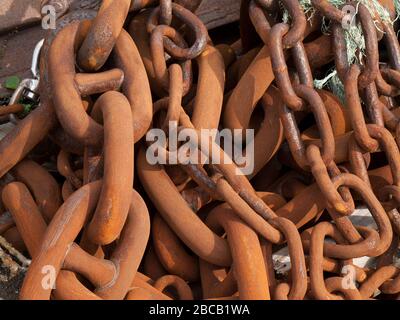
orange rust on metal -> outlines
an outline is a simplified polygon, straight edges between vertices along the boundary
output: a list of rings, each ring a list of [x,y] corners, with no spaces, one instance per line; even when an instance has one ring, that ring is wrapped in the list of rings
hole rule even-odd
[[[104,129],[104,166],[103,183],[99,201],[96,208],[94,215],[88,227],[88,236],[94,243],[103,245],[108,244],[115,240],[120,233],[124,225],[128,212],[130,204],[130,198],[118,196],[121,194],[128,194],[133,184],[133,165],[134,153],[133,155],[132,114],[128,100],[121,93],[110,91],[101,96],[97,101],[92,111],[91,116],[96,120],[103,123]],[[118,109],[114,107],[118,104]]]
[[[195,12],[201,1],[104,0],[98,13],[84,9],[75,11],[81,4],[63,8],[58,14],[57,29],[48,31],[40,53],[39,74],[31,67],[39,89],[24,88],[21,96],[38,104],[26,117],[18,100],[0,108],[1,124],[11,120],[17,124],[6,124],[0,144],[0,234],[32,258],[20,295],[20,299],[85,299],[89,300],[192,299],[234,300],[239,299],[309,299],[348,300],[393,298],[400,293],[400,274],[395,262],[400,235],[400,109],[397,105],[400,88],[400,47],[397,37],[398,26],[380,17],[377,11],[358,3],[355,17],[365,41],[365,52],[349,62],[346,37],[342,23],[345,13],[324,0],[312,0],[310,4],[316,12],[309,20],[299,1],[284,0],[280,6],[272,0],[242,0],[241,5],[240,37],[217,30],[209,33]],[[195,156],[207,159],[205,163],[172,162],[174,151],[185,151],[187,141],[178,141],[175,147],[169,121],[176,121],[178,135],[189,130],[198,137]],[[235,134],[242,157],[250,157],[254,168],[249,174],[227,147],[209,136],[203,129],[224,130]],[[154,163],[147,158],[150,142],[147,138],[156,131],[167,138],[158,155],[166,164]],[[43,285],[43,267],[54,267],[55,289]],[[331,85],[332,67],[343,84],[344,102]],[[344,287],[346,268],[353,268],[356,287]],[[242,136],[247,129],[254,130],[254,145]],[[322,33],[324,20],[330,20],[332,34]],[[392,3],[382,0],[391,16],[395,12]],[[369,259],[367,268],[358,266],[360,258]],[[290,265],[281,265],[282,259],[290,261]],[[18,121],[7,113],[17,113]]]
[[[170,287],[173,288],[177,291],[177,295],[179,298],[179,300],[193,300],[193,294],[190,287],[188,285],[183,279],[177,276],[173,275],[166,275],[156,280],[153,287],[161,292]]]
[[[39,142],[43,140],[49,131],[56,123],[56,118],[51,105],[48,101],[43,101],[40,107],[39,107],[32,112],[25,118],[19,122],[17,126],[13,128],[7,136],[0,141],[0,153],[2,156],[0,160],[0,176],[4,176],[12,167],[26,156]]]
[[[4,106],[0,106],[0,116],[2,116],[12,114],[16,114],[21,112],[24,111],[24,106],[21,104],[14,104],[12,105]]]
[[[39,209],[45,217],[46,221],[50,221],[62,203],[61,198],[61,193],[60,188],[56,180],[41,166],[35,162],[30,160],[23,160],[16,165],[11,171],[17,180],[25,184],[29,189],[33,195],[36,203]]]
[[[199,70],[199,75],[197,85],[197,91],[192,118],[193,125],[197,128],[211,129],[218,128],[221,113],[225,80],[225,69],[221,54],[217,49],[209,45],[207,45],[205,49],[197,59]]]
[[[87,71],[97,71],[103,66],[110,54],[120,34],[129,10],[131,1],[127,0],[103,0],[97,16],[94,20],[78,52],[78,64]]]
[[[252,111],[267,89],[274,79],[269,54],[268,47],[264,46],[253,61],[241,78],[238,84],[233,91],[226,105],[224,113],[224,125],[229,128],[244,129],[248,127]]]
[[[41,238],[46,229],[46,224],[33,199],[25,185],[21,183],[18,182],[9,184],[5,189],[3,196],[5,201],[15,220],[23,241],[26,245],[29,252],[32,257],[36,256],[39,252],[41,244]],[[66,298],[75,299],[82,294],[81,298],[88,299],[96,298],[97,297],[93,294],[82,285],[80,283],[72,272],[62,270],[57,278],[57,284],[60,290],[56,290],[55,296],[61,290]],[[25,202],[26,204],[23,208],[19,205],[21,200]]]
[[[122,30],[119,37],[116,42],[112,56],[115,61],[115,65],[124,72],[124,80],[122,84],[122,91],[130,103],[132,113],[133,129],[134,142],[139,141],[145,134],[149,128],[152,118],[152,100],[149,82],[146,75],[146,71],[141,57],[135,42],[125,30]]]
[[[150,227],[147,209],[141,197],[133,190],[128,218],[121,235],[120,241],[110,258],[111,265],[107,265],[107,260],[100,264],[96,259],[73,244],[73,240],[83,225],[89,212],[94,210],[95,203],[100,193],[101,180],[83,187],[71,196],[56,214],[46,231],[38,256],[34,257],[32,263],[40,266],[47,261],[55,261],[56,274],[63,268],[78,271],[93,281],[97,287],[94,293],[105,299],[123,299],[135,274],[132,270],[138,267],[148,240]],[[33,271],[31,278],[27,275],[19,298],[24,299],[31,295],[30,299],[40,299],[49,298],[50,291],[42,287],[40,283],[35,282],[36,275]],[[59,238],[57,235],[60,229],[69,231],[66,236]],[[97,276],[92,269],[97,267],[101,267]],[[42,289],[38,290],[33,289],[39,285]],[[118,271],[118,275],[112,275]]]
[[[151,55],[150,44],[150,36],[147,30],[146,24],[150,13],[148,10],[144,10],[133,18],[129,27],[129,32],[133,39],[135,39],[135,43],[140,54],[141,59],[145,67],[152,92],[156,94],[159,97],[163,97],[165,93],[164,89],[158,81],[156,81],[156,77]]]
[[[254,139],[254,168],[252,174],[248,176],[250,178],[256,175],[271,159],[279,149],[284,138],[283,127],[279,117],[279,113],[277,110],[276,106],[282,103],[276,90],[274,87],[270,87],[265,93],[261,99],[261,104],[264,110],[264,118],[261,125],[258,129]]]
[[[162,264],[169,273],[176,275],[187,281],[192,282],[196,281],[199,276],[199,268],[197,259],[187,253],[183,245],[170,228],[162,219],[159,215],[153,216],[152,229],[152,236],[154,249]]]
[[[149,245],[144,256],[142,263],[143,268],[143,272],[151,278],[153,279],[157,279],[164,275],[168,274],[167,273],[160,261],[152,245]]]
[[[71,244],[74,240],[84,224],[88,214],[95,209],[96,203],[101,187],[101,181],[97,181],[83,187],[73,194],[68,199],[59,209],[46,230],[40,249],[40,254],[33,259],[24,281],[20,294],[20,299],[50,299],[51,288],[44,288],[41,284],[42,279],[41,272],[44,265],[52,265],[55,269],[56,274],[60,271],[63,262]],[[60,237],[60,230],[62,232]]]
[[[53,91],[54,106],[58,119],[66,132],[84,145],[100,145],[102,141],[102,127],[88,116],[84,109],[81,97],[83,91],[93,89],[78,90],[83,87],[77,83],[76,79],[74,47],[80,36],[80,22],[73,22],[60,31],[49,48],[49,78]],[[91,78],[95,77],[96,81],[96,93],[100,93],[105,91],[118,89],[121,83],[121,79],[116,81],[110,78],[114,74],[106,74],[105,76],[97,75],[91,75]],[[121,71],[116,71],[118,77],[122,75]],[[85,82],[89,86],[94,85],[89,82]],[[88,80],[87,75],[84,79]],[[101,79],[102,83],[98,83]],[[63,90],[59,89],[63,86]]]
[[[205,261],[200,259],[199,263],[200,267],[200,273],[203,297],[204,299],[217,298],[224,296],[233,295],[237,290],[237,282],[235,278],[233,269],[228,270],[228,271],[223,268],[216,266]]]
[[[137,159],[138,173],[140,181],[151,199],[161,215],[171,228],[184,243],[194,252],[202,258],[212,263],[223,266],[231,265],[231,256],[226,241],[220,238],[209,229],[191,210],[163,169],[158,165],[151,165],[147,162],[144,149],[141,148]],[[174,198],[174,202],[168,201]]]
[[[226,233],[231,252],[235,270],[235,276],[238,283],[239,298],[244,300],[249,299],[270,299],[270,294],[268,290],[268,280],[260,244],[256,233],[239,218],[235,215],[229,207],[224,207],[220,206],[209,213],[206,223],[214,229],[222,227]]]
[[[74,171],[71,166],[71,164],[69,158],[70,154],[64,150],[60,150],[60,151],[57,157],[57,168],[59,173],[66,178],[67,181],[76,189],[80,188],[82,185],[82,180],[77,177]]]
[[[332,47],[331,39],[328,35],[323,35],[313,41],[304,44],[304,45],[310,65],[312,69],[316,69],[321,67],[331,62],[334,58]]]

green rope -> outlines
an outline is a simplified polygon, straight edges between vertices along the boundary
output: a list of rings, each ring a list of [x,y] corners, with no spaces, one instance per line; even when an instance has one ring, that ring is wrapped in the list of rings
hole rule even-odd
[[[311,0],[300,0],[300,4],[307,18],[307,20],[311,20],[316,11],[311,2]],[[282,3],[283,2],[279,2],[281,8],[283,12],[282,21],[285,23],[289,23],[291,19],[289,14],[287,10]],[[334,0],[336,1],[338,0]]]
[[[339,98],[339,99],[343,105],[346,105],[345,92],[344,86],[336,73],[329,81],[327,86],[335,96]]]
[[[378,0],[360,0],[357,2],[364,4],[369,10],[371,14],[374,14],[374,12],[378,13],[379,17],[383,20],[381,21],[392,23],[393,21],[391,20],[389,11],[380,4]],[[375,23],[378,21],[374,21]],[[397,1],[399,0],[394,0]]]
[[[361,26],[358,22],[357,24],[353,24],[347,29],[345,29],[345,37],[347,52],[348,63],[351,64],[357,63],[362,64],[365,53],[365,41]],[[322,79],[318,79],[314,80],[315,87],[321,89],[327,86],[344,104],[345,100],[344,87],[337,74],[335,69],[329,71],[327,75]],[[389,12],[376,0],[358,0],[356,7],[356,12],[358,12],[358,6],[361,3],[367,7],[373,17],[377,13],[382,20],[388,22],[392,23]],[[312,5],[311,0],[300,0],[300,3],[309,21],[312,18],[316,11]],[[321,31],[325,34],[330,34],[330,30],[329,21],[323,17]],[[332,5],[338,8],[346,4],[346,0],[328,0]],[[290,15],[281,3],[283,14],[282,20],[286,23],[290,23]],[[400,0],[394,0],[395,5],[398,16],[400,15]],[[376,28],[383,33],[378,27],[377,21],[374,21]]]
[[[347,45],[347,53],[348,59],[350,64],[357,62],[362,64],[362,57],[365,51],[365,42],[361,27],[358,23],[357,25],[353,25],[349,28],[345,30],[345,37]],[[356,10],[358,12],[358,4],[360,3],[364,4],[373,15],[377,13],[383,21],[392,22],[388,11],[376,0],[358,0]],[[311,20],[316,11],[311,2],[311,0],[300,0],[299,2],[308,19]],[[290,23],[290,15],[281,2],[280,2],[283,12],[282,20],[286,23]],[[347,2],[344,0],[328,0],[336,9],[342,6]],[[329,34],[329,23],[324,16],[321,30],[325,34]],[[396,7],[400,11],[400,0],[394,0]],[[377,28],[378,28],[376,21],[374,21]]]

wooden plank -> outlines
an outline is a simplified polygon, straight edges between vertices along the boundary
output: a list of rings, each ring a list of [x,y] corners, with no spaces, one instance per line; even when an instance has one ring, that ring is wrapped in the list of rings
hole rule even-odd
[[[0,0],[0,34],[3,34],[9,31],[17,28],[21,28],[26,27],[30,25],[39,23],[41,18],[40,11],[40,0]]]
[[[208,29],[212,29],[216,27],[224,25],[238,20],[240,13],[240,0],[204,0],[200,5],[196,12],[196,14],[200,17],[207,27]]]

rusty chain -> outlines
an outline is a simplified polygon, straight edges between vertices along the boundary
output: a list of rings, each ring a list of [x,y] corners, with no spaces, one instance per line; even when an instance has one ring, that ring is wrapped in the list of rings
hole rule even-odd
[[[349,59],[348,36],[342,23],[346,13],[326,0],[311,0],[314,13],[310,18],[299,1],[241,0],[240,42],[214,45],[213,38],[195,12],[201,1],[152,1],[102,0],[99,10],[62,11],[57,22],[57,28],[48,32],[40,54],[39,106],[15,124],[14,128],[0,142],[0,185],[1,195],[0,234],[32,258],[20,294],[20,299],[223,299],[298,300],[302,299],[351,300],[379,298],[383,295],[398,299],[400,293],[398,259],[400,227],[400,113],[397,106],[400,87],[400,48],[396,33],[396,25],[383,19],[365,3],[345,3],[356,7],[354,18],[366,45],[359,60]],[[203,130],[223,130],[232,131],[243,148],[241,156],[254,154],[253,172],[246,174],[241,163]],[[173,123],[178,134],[193,133],[198,139],[193,158],[204,160],[200,164],[174,159],[175,153],[188,154],[183,140],[171,147]],[[154,129],[166,135],[165,144],[157,151],[165,164],[150,162],[146,154],[151,146],[147,138]],[[318,88],[315,80],[332,67],[343,89],[343,101],[328,87]],[[55,272],[52,286],[43,286],[43,270],[49,267]],[[22,106],[14,103],[0,110],[0,115],[19,114]],[[248,141],[241,135],[247,129],[255,129],[253,152]],[[290,266],[283,270],[276,261],[282,254]],[[321,27],[328,20],[330,34],[322,34]],[[359,264],[361,259],[368,259],[368,266]],[[213,163],[215,154],[223,161]],[[40,148],[47,150],[41,157]]]

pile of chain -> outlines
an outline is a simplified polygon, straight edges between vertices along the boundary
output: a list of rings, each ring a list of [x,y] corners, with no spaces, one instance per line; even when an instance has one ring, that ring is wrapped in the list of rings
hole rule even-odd
[[[349,60],[343,19],[346,13],[326,0],[310,0],[315,11],[311,19],[297,0],[242,0],[239,40],[233,43],[214,44],[201,20],[193,13],[200,1],[103,0],[99,10],[63,11],[57,22],[57,29],[49,31],[40,53],[38,84],[39,105],[24,118],[11,117],[16,125],[0,142],[1,207],[0,235],[32,258],[20,292],[20,299],[329,299],[395,299],[400,297],[399,247],[400,217],[397,209],[400,205],[400,117],[397,97],[400,93],[400,46],[392,23],[383,19],[364,2],[347,3],[357,8],[355,18],[365,40],[365,52],[359,60]],[[230,156],[214,141],[202,136],[201,129],[255,129],[253,173],[246,175],[237,174],[241,167],[233,161],[203,164],[151,164],[145,156],[149,144],[145,138],[150,129],[161,129],[168,135],[170,121],[178,122],[178,130],[193,129],[203,140],[197,154],[210,159],[210,150],[225,160]],[[324,76],[334,67],[344,89],[344,102],[328,90],[314,88],[314,78]],[[381,2],[394,20],[395,14],[393,2]],[[322,23],[328,24],[328,33],[322,33]],[[165,149],[164,156],[169,159],[173,150]],[[2,115],[20,110],[9,107]]]

